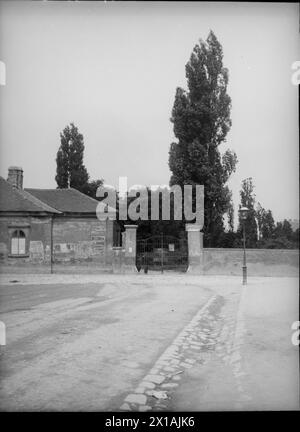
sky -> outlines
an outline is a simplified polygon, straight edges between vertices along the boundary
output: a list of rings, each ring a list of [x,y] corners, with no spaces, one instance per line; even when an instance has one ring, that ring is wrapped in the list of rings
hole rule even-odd
[[[128,176],[128,186],[135,184],[153,185],[169,183],[168,153],[171,142],[175,140],[170,119],[176,88],[186,88],[185,66],[196,43],[212,29],[223,46],[224,64],[229,70],[228,92],[232,100],[232,126],[226,141],[219,146],[221,152],[229,148],[235,151],[239,160],[236,171],[229,182],[236,209],[239,203],[239,192],[243,178],[252,177],[255,187],[256,199],[264,208],[272,210],[275,220],[299,219],[298,182],[299,159],[298,146],[298,88],[291,83],[292,63],[300,59],[299,22],[299,9],[297,4],[266,3],[106,2],[14,2],[0,0],[0,59],[6,66],[5,85],[0,86],[0,175],[7,179],[7,166],[16,165],[24,169],[24,187],[55,188],[56,154],[60,144],[60,133],[67,124],[74,122],[84,136],[85,150],[84,162],[92,179],[104,178],[105,182],[117,187],[119,176]]]

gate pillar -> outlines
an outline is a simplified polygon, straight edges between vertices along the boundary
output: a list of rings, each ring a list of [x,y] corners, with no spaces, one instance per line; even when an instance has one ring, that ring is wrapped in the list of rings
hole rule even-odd
[[[200,225],[196,224],[186,224],[186,230],[188,234],[188,248],[189,262],[189,266],[187,271],[191,273],[203,274],[203,233],[199,231],[201,229]]]
[[[136,225],[125,225],[125,256],[124,269],[126,273],[128,273],[137,272],[136,265],[136,234],[138,226]]]
[[[123,269],[123,251],[122,247],[113,247],[113,252],[114,254],[112,263],[112,267],[113,273],[119,274],[124,272]]]

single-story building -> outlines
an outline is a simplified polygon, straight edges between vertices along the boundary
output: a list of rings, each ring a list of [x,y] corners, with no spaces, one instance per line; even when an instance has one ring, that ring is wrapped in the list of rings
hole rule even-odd
[[[74,264],[89,263],[101,266],[112,265],[113,246],[120,246],[120,232],[116,223],[112,219],[102,220],[97,219],[96,210],[98,201],[72,188],[64,189],[23,189],[23,170],[19,167],[10,167],[7,180],[0,178],[0,267],[7,266],[23,267],[38,264],[50,268],[53,264],[68,263]]]

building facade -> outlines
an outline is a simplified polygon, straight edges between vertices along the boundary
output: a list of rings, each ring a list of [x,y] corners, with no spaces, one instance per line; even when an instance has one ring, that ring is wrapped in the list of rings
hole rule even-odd
[[[99,202],[72,188],[64,189],[23,189],[23,170],[18,167],[10,167],[7,180],[0,177],[0,269],[4,270],[8,267],[20,268],[38,266],[51,270],[52,265],[68,264],[81,265],[87,264],[102,267],[111,266],[113,257],[113,244],[118,241],[117,227],[112,219],[101,220],[97,219],[96,210]],[[113,209],[106,209],[109,213]]]

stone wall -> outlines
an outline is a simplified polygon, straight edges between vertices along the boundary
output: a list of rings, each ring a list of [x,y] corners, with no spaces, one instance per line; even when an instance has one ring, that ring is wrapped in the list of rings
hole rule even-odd
[[[247,249],[246,252],[248,276],[299,276],[299,251],[286,249],[282,250],[276,249]],[[204,248],[203,251],[203,274],[210,275],[241,275],[242,273],[243,249]]]

